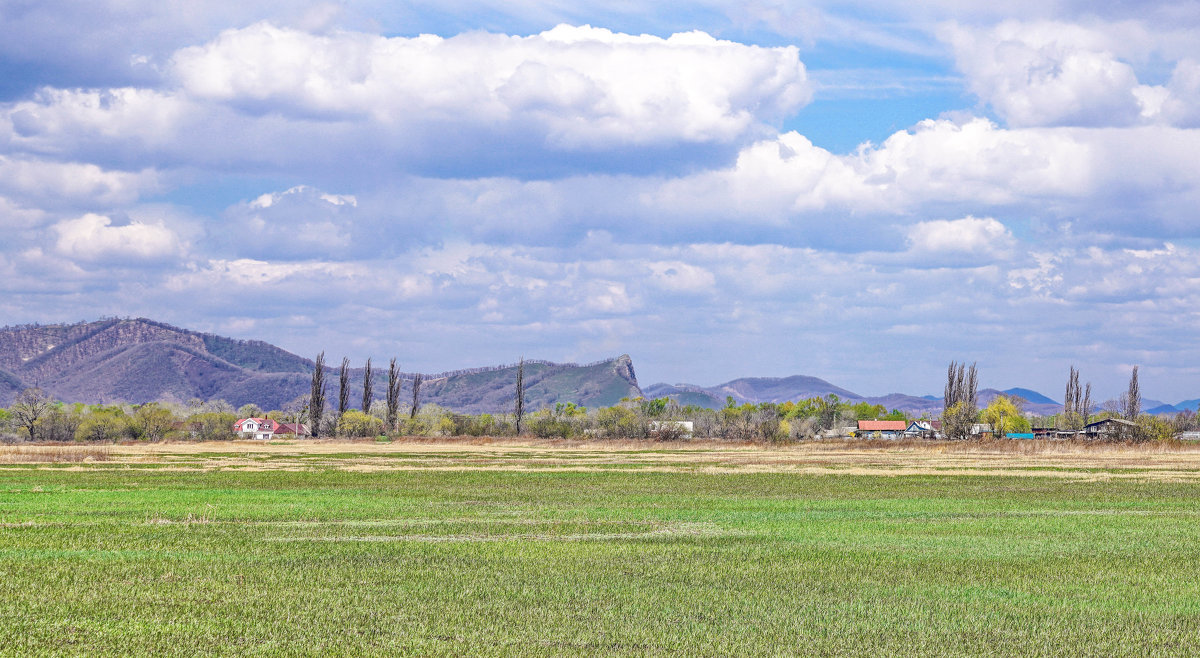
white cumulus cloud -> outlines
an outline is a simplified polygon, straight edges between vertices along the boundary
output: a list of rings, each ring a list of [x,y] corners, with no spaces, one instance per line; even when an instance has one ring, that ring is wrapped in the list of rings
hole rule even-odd
[[[53,227],[57,235],[56,248],[62,255],[82,261],[126,262],[131,261],[158,262],[177,257],[182,252],[183,244],[173,231],[163,225],[135,222],[114,227],[111,217],[89,213],[78,218],[59,222]]]
[[[978,218],[969,216],[955,220],[933,220],[920,222],[909,228],[908,239],[911,249],[916,252],[982,254],[1004,253],[1013,247],[1014,241],[1012,234],[1002,223],[993,218]]]
[[[1194,127],[1200,113],[1200,94],[1197,89],[1195,34],[1186,32],[1193,44],[1189,49],[1176,46],[1179,34],[1155,33],[1138,21],[1084,24],[1058,21],[1030,21],[1008,20],[989,27],[967,27],[952,23],[945,25],[940,33],[953,49],[958,69],[965,74],[968,88],[1011,126],[1127,126],[1156,123]],[[1165,86],[1141,83],[1136,67],[1155,57],[1175,63],[1174,75]]]
[[[226,31],[208,44],[180,50],[173,59],[174,73],[186,94],[249,108],[329,118],[365,117],[387,126],[402,128],[416,124],[533,125],[548,141],[566,148],[600,148],[612,141],[637,144],[680,140],[688,142],[730,142],[767,121],[777,121],[806,103],[811,95],[804,68],[794,47],[764,48],[719,40],[699,31],[666,37],[625,35],[601,28],[562,25],[528,38],[488,33],[468,33],[448,38],[430,35],[408,38],[342,31],[326,36],[260,23],[246,28]]]

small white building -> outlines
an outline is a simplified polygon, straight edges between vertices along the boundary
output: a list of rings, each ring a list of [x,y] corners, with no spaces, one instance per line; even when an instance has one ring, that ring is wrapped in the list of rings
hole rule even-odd
[[[252,418],[240,419],[234,423],[233,430],[242,438],[246,438],[264,440],[270,440],[277,429],[278,424],[274,420],[266,418]]]
[[[269,418],[252,418],[239,419],[233,426],[233,431],[242,438],[262,440],[270,440],[276,435],[287,435],[304,436],[308,434],[308,427],[302,423],[281,423]]]
[[[694,432],[694,425],[693,421],[651,421],[648,425],[649,432],[652,437],[656,437],[668,434],[685,439],[692,439]]]
[[[986,437],[990,438],[993,434],[993,429],[991,424],[983,423],[977,423],[972,425],[970,432],[972,436],[979,437]]]
[[[942,438],[941,431],[941,420],[915,420],[910,422],[904,433],[905,437],[910,437],[936,439]]]

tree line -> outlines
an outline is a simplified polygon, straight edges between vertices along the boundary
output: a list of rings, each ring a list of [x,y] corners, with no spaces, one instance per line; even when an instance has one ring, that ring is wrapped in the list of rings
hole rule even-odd
[[[568,402],[530,412],[527,408],[524,358],[516,366],[511,411],[505,413],[463,414],[421,401],[422,375],[412,375],[411,399],[401,402],[401,374],[396,358],[391,359],[382,385],[383,399],[375,398],[376,372],[371,359],[367,359],[358,409],[350,406],[350,361],[344,357],[336,373],[336,398],[330,401],[330,374],[323,352],[316,358],[309,394],[280,409],[264,410],[252,404],[236,408],[222,400],[108,405],[64,404],[36,388],[24,390],[9,409],[0,408],[0,437],[38,441],[223,440],[236,438],[234,423],[241,418],[260,417],[305,427],[310,437],[497,436],[531,436],[545,438],[582,438],[677,439],[685,437],[684,423],[691,423],[692,436],[743,441],[786,442],[844,435],[859,420],[933,420],[927,414],[920,417],[876,404],[840,400],[836,394],[778,403],[739,404],[730,396],[721,409],[682,405],[672,399],[627,398],[614,405],[590,409]],[[1133,369],[1127,391],[1118,399],[1097,410],[1092,399],[1091,383],[1080,384],[1079,373],[1072,365],[1067,377],[1063,411],[1045,418],[1025,412],[1023,399],[1002,394],[979,408],[977,364],[951,362],[947,370],[941,421],[942,437],[961,440],[971,438],[982,423],[993,437],[1030,432],[1033,427],[1049,427],[1066,432],[1080,430],[1093,420],[1116,417],[1130,422],[1120,425],[1119,440],[1166,440],[1200,427],[1200,418],[1188,411],[1167,419],[1142,413],[1138,368]]]
[[[968,365],[952,361],[948,367],[941,419],[942,433],[946,438],[962,440],[980,433],[975,431],[978,424],[985,425],[987,434],[1000,439],[1012,434],[1028,433],[1035,427],[1051,430],[1058,436],[1076,436],[1096,420],[1117,419],[1124,422],[1112,423],[1102,438],[1135,442],[1173,440],[1183,433],[1200,429],[1200,417],[1193,411],[1183,411],[1169,417],[1143,413],[1138,366],[1133,366],[1127,388],[1117,399],[1108,401],[1098,408],[1092,397],[1092,384],[1088,382],[1081,386],[1079,372],[1072,364],[1067,375],[1062,412],[1051,416],[1038,416],[1024,412],[1025,401],[1020,396],[998,395],[983,410],[978,407],[978,377],[976,364]]]

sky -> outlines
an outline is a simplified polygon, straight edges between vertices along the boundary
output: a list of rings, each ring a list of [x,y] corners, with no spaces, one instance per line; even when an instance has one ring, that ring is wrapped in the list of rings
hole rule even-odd
[[[544,0],[343,1],[0,0],[0,325],[142,316],[201,331],[270,342],[305,356],[398,358],[405,370],[434,372],[534,358],[587,363],[628,352],[641,382],[715,384],[743,376],[814,375],[864,395],[940,393],[949,360],[977,362],[983,387],[1030,387],[1060,400],[1070,365],[1103,397],[1119,394],[1137,364],[1144,396],[1174,403],[1200,391],[1200,2],[769,0],[653,3]]]

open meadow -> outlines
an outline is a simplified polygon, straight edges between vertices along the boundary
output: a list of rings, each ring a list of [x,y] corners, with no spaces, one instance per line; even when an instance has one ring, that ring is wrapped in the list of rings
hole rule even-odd
[[[985,444],[826,442],[776,448],[714,443],[482,441],[176,443],[102,446],[0,446],[0,655],[79,654],[747,655],[752,654],[927,655],[1148,655],[1200,653],[1200,450],[1012,442]]]

